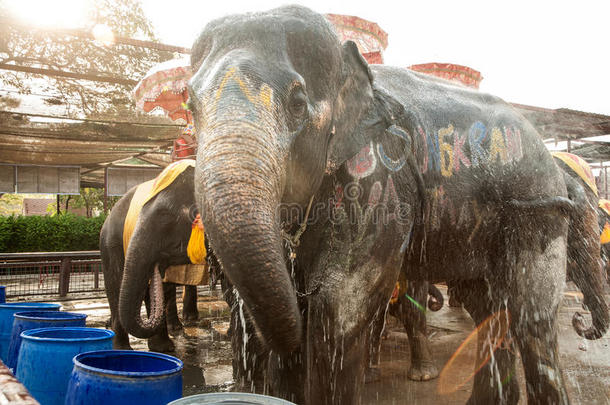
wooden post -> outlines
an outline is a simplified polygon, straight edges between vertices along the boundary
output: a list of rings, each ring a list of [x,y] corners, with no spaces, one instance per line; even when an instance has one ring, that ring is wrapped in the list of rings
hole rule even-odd
[[[56,196],[56,211],[58,215],[61,213],[60,208],[60,196],[58,193]]]
[[[61,261],[60,269],[59,286],[59,296],[64,297],[68,294],[69,290],[70,277],[71,267],[71,257],[64,257]]]
[[[571,141],[569,138],[567,141],[567,152],[570,153],[571,153]]]

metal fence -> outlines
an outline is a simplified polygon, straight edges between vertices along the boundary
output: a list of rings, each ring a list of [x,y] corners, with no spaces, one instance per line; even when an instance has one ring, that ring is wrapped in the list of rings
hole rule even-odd
[[[0,253],[0,285],[6,286],[6,296],[10,298],[16,298],[38,295],[58,295],[64,298],[68,293],[91,292],[98,292],[103,293],[104,289],[103,278],[99,251],[80,251],[78,252],[47,252],[25,253]]]

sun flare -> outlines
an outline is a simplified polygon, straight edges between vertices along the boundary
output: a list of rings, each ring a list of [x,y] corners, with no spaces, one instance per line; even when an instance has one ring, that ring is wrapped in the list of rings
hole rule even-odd
[[[6,0],[5,4],[13,16],[24,23],[43,27],[58,28],[81,28],[87,25],[88,19],[88,12],[91,8],[91,4],[90,0],[56,0],[52,1],[46,0]]]

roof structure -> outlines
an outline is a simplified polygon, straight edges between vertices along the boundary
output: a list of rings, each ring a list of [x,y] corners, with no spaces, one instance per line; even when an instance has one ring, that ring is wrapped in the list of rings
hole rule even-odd
[[[170,153],[173,142],[181,133],[184,126],[165,117],[140,114],[125,116],[83,118],[66,113],[66,105],[58,105],[43,94],[13,94],[0,88],[0,163],[23,165],[69,165],[80,166],[81,186],[104,186],[104,168],[111,166],[138,167],[148,166],[163,167],[171,162]],[[519,104],[512,105],[533,124],[545,141],[582,141],[577,147],[576,142],[571,150],[590,162],[610,161],[610,144],[596,141],[588,138],[610,134],[610,116],[567,109],[549,109]],[[147,46],[173,50],[186,55],[190,49],[172,47],[167,45],[121,38],[124,43],[136,46]],[[387,43],[387,34],[375,24],[367,22],[367,32],[373,32],[382,49]],[[71,35],[86,37],[91,34],[78,31],[69,31]],[[0,66],[0,69],[15,69],[11,66]],[[94,76],[81,79],[95,81]]]

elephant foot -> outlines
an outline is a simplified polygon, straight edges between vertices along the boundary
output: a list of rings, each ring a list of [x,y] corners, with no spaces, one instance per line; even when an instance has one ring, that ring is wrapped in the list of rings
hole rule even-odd
[[[154,336],[148,340],[148,346],[149,350],[156,352],[160,352],[164,353],[171,352],[175,351],[175,345],[172,340],[168,337],[160,337]]]
[[[168,333],[174,336],[180,334],[183,330],[183,325],[178,319],[176,322],[168,323],[167,325]]]
[[[194,312],[183,313],[184,323],[188,326],[192,326],[196,325],[199,319],[199,315],[198,311]]]
[[[449,298],[449,306],[452,307],[457,308],[461,308],[463,304],[452,295]]]
[[[416,381],[428,381],[438,377],[439,372],[436,366],[430,362],[423,362],[422,364],[417,366],[413,365],[410,368],[407,375],[409,379]]]
[[[118,350],[133,350],[133,349],[130,345],[129,341],[123,342],[125,341],[114,341],[113,344],[113,349]]]
[[[379,368],[377,367],[366,367],[365,372],[364,379],[364,383],[366,384],[378,381],[381,379],[381,372]]]

